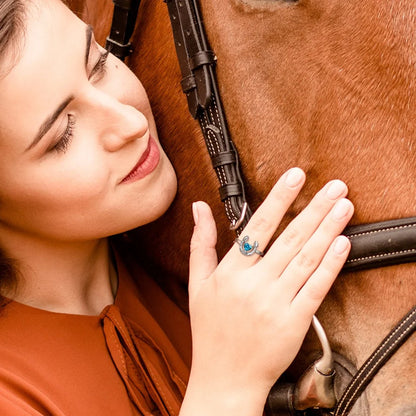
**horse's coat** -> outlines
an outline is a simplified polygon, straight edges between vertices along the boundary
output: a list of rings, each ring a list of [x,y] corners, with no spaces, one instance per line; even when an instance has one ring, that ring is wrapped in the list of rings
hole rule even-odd
[[[416,1],[371,0],[367,1],[311,0],[292,2],[264,0],[200,0],[210,42],[218,58],[217,72],[222,95],[233,139],[239,151],[248,190],[248,199],[253,209],[257,206],[283,171],[294,165],[302,167],[308,174],[308,183],[286,219],[293,217],[314,193],[328,180],[337,177],[347,182],[356,209],[355,224],[415,215],[416,186],[415,176],[416,90]],[[217,192],[217,183],[197,125],[188,114],[185,99],[179,88],[180,75],[175,55],[166,6],[163,2],[143,0],[133,41],[136,51],[129,63],[146,87],[153,106],[161,140],[177,170],[179,181],[178,197],[166,216],[136,233],[135,239],[158,274],[172,279],[161,283],[182,306],[186,307],[187,250],[192,228],[190,203],[201,198],[210,203],[218,220],[220,256],[228,249],[234,238],[228,227]],[[394,325],[415,303],[416,265],[410,264],[340,276],[317,315],[329,334],[333,348],[359,366]],[[414,335],[377,376],[367,390],[371,416],[416,415],[416,340]],[[83,17],[92,22],[98,39],[103,42],[111,23],[112,1],[108,0],[97,11],[94,0],[88,0]],[[311,333],[290,373],[295,379],[309,360],[309,354],[316,349],[316,340]]]

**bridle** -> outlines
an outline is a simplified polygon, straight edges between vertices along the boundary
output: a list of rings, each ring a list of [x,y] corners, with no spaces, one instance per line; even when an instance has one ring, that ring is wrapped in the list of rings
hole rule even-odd
[[[216,58],[214,53],[209,49],[199,16],[195,21],[189,1],[178,2],[166,1],[170,15],[174,32],[176,49],[181,67],[182,77],[181,86],[187,97],[189,110],[194,118],[198,118],[210,157],[220,183],[219,191],[221,199],[224,203],[227,216],[233,225],[233,229],[242,229],[251,215],[248,205],[244,205],[246,201],[244,185],[240,171],[237,152],[229,134],[224,113],[215,79],[214,65]],[[111,31],[107,41],[106,47],[119,58],[123,59],[130,54],[131,46],[129,40],[134,28],[134,23],[140,0],[114,0],[114,11]],[[177,19],[172,18],[175,14],[178,9]],[[243,206],[247,207],[243,213]]]
[[[219,193],[232,228],[238,235],[251,216],[245,196],[245,189],[240,170],[238,154],[229,133],[218,89],[215,72],[216,57],[214,52],[209,48],[196,0],[164,0],[167,4],[182,76],[181,87],[186,95],[190,114],[199,121],[209,154],[220,184]],[[334,373],[331,351],[325,333],[315,317],[313,324],[323,347],[323,357],[315,363],[310,373],[303,378],[313,377],[314,386],[322,389],[321,397],[317,397],[320,407],[333,408],[331,412],[334,416],[346,416],[357,399],[375,375],[416,329],[416,305],[386,337],[357,372],[336,404],[332,386]],[[344,232],[352,242],[352,248],[344,269],[350,271],[416,261],[416,217],[348,227]],[[111,31],[106,44],[107,49],[123,60],[132,52],[130,38],[134,30],[140,0],[114,0],[114,11]],[[272,414],[293,414],[308,407],[299,398],[293,397],[293,385],[287,391],[270,393],[267,405]],[[282,395],[286,398],[282,403]]]
[[[187,98],[189,111],[194,118],[198,119],[212,163],[220,184],[219,190],[231,228],[239,234],[250,218],[251,212],[246,200],[244,183],[240,169],[238,154],[229,134],[224,111],[222,106],[215,74],[216,55],[209,47],[196,0],[164,0],[167,4],[182,76],[181,87]],[[272,415],[294,415],[311,407],[320,407],[330,409],[330,414],[336,416],[347,415],[355,402],[376,374],[413,333],[416,329],[416,305],[408,313],[385,338],[353,377],[340,399],[336,401],[333,389],[334,366],[331,350],[325,332],[315,316],[313,325],[323,348],[323,356],[314,365],[308,373],[303,375],[300,383],[279,390],[278,386],[270,393],[267,406]],[[416,217],[400,219],[347,227],[343,232],[352,242],[352,249],[343,270],[351,271],[416,261]],[[132,51],[130,39],[134,31],[140,0],[114,0],[114,11],[111,31],[105,47],[123,61]],[[305,391],[305,398],[300,397],[303,385],[312,382],[313,387],[318,391],[315,402],[305,399],[309,392]]]

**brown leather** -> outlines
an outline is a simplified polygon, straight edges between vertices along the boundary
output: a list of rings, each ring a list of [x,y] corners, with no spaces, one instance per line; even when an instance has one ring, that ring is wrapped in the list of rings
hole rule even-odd
[[[357,372],[345,390],[344,394],[338,402],[333,414],[335,416],[346,416],[358,398],[373,378],[378,372],[404,343],[416,330],[416,305],[393,329],[384,339],[377,348],[365,362]]]
[[[196,0],[165,0],[168,6],[177,53],[182,75],[182,88],[187,97],[189,109],[192,115],[200,121],[201,127],[213,165],[220,182],[220,199],[225,202],[227,214],[231,222],[238,219],[245,201],[245,192],[239,165],[238,154],[229,136],[224,113],[217,89],[217,84],[214,71],[215,55],[208,47]],[[348,227],[344,232],[352,244],[351,251],[343,270],[348,271],[371,268],[416,261],[416,217]],[[123,47],[120,51],[123,60],[133,31],[140,0],[113,0],[115,4],[112,27],[109,38],[113,38]],[[111,51],[116,46],[110,40],[108,46]],[[248,211],[245,224],[252,214]]]
[[[243,180],[239,165],[238,153],[230,137],[218,89],[215,72],[215,53],[209,49],[198,7],[197,0],[164,0],[167,4],[171,21],[175,44],[182,75],[181,86],[187,98],[189,110],[193,117],[198,119],[213,165],[220,183],[220,196],[225,205],[227,216],[232,223],[238,219],[246,200]],[[351,240],[352,248],[344,269],[348,271],[373,267],[378,267],[407,262],[416,261],[416,217],[348,227],[343,233]],[[402,330],[403,321],[398,324],[398,330],[393,330],[382,344],[370,357],[370,364],[361,374],[357,374],[358,380],[365,379],[363,383],[364,388],[379,369],[404,342],[415,329],[416,325],[413,318],[412,323]],[[236,233],[239,234],[251,216],[251,211],[248,209],[243,223]],[[386,358],[378,361],[375,366],[371,365],[371,360],[381,354]],[[415,317],[415,308],[407,315]],[[390,338],[394,337],[394,347],[390,343]]]
[[[215,72],[216,58],[214,52],[209,49],[196,0],[165,0],[168,7],[175,44],[177,54],[182,76],[181,86],[187,98],[189,111],[193,117],[198,119],[205,142],[220,184],[219,190],[221,199],[224,203],[227,216],[231,223],[237,221],[240,217],[243,205],[246,201],[244,185],[239,167],[238,155],[229,135],[224,112],[218,90]],[[247,223],[252,211],[248,210],[242,226]]]
[[[113,0],[114,4],[114,8],[112,24],[110,33],[106,41],[106,49],[108,50],[120,59],[123,60],[133,52],[132,46],[130,40],[134,30],[137,15],[140,3],[140,0]]]
[[[349,271],[367,268],[373,268],[416,261],[416,217],[405,218],[375,223],[347,227],[344,233],[350,240],[352,244],[350,254],[346,263],[343,269]]]

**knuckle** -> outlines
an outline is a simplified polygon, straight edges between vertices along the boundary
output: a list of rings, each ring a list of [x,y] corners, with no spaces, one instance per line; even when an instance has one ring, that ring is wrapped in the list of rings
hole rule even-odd
[[[323,287],[319,285],[314,283],[315,284],[309,284],[308,288],[307,289],[307,295],[310,301],[311,301],[318,304],[322,301],[326,293],[326,292]]]
[[[315,268],[317,264],[317,261],[315,257],[309,253],[301,252],[297,255],[296,260],[296,262],[299,267],[303,269],[309,270]]]
[[[318,194],[313,200],[311,203],[311,209],[318,214],[322,215],[323,216],[327,213],[332,204],[326,199],[322,196]]]
[[[317,224],[321,223],[328,214],[330,210],[332,205],[318,194],[313,198],[313,199],[308,206],[306,210],[308,211],[308,217],[310,217],[314,219],[314,220]]]
[[[283,245],[287,246],[290,248],[300,248],[303,243],[303,238],[302,240],[301,234],[296,228],[292,227],[289,226],[281,235],[280,237]]]
[[[251,221],[251,225],[256,231],[261,233],[268,232],[273,226],[272,222],[265,217],[260,215],[256,216],[253,216],[253,217]]]
[[[196,250],[197,252],[198,246],[197,244],[193,239],[190,244],[190,246],[189,250],[190,254],[194,253]]]
[[[271,202],[274,206],[279,207],[287,208],[287,207],[293,200],[295,196],[294,191],[296,190],[285,187],[278,186],[273,189],[273,193],[272,191],[269,196]]]
[[[199,248],[201,244],[200,243],[200,239],[199,237],[195,232],[192,236],[190,243],[190,251],[191,253],[198,249]]]
[[[339,274],[341,268],[344,263],[344,259],[337,257],[339,258],[334,257],[332,253],[330,254],[332,255],[326,257],[322,262],[320,266],[321,272],[322,275],[326,277],[326,279],[330,279],[332,276],[335,277]]]

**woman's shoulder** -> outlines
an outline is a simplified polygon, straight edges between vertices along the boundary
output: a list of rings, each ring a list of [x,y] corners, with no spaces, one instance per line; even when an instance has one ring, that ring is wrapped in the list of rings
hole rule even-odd
[[[85,414],[85,409],[91,410],[91,414],[115,414],[118,406],[127,411],[130,407],[129,399],[125,397],[125,388],[109,354],[105,336],[102,330],[101,318],[97,316],[75,315],[45,311],[12,301],[2,309],[0,316],[0,415],[41,415],[48,414],[56,416],[67,414]],[[97,385],[97,380],[100,380],[99,387],[91,390],[91,386]],[[107,412],[103,409],[112,409],[113,413]],[[2,393],[10,400],[2,399]],[[18,411],[13,412],[16,406]]]

